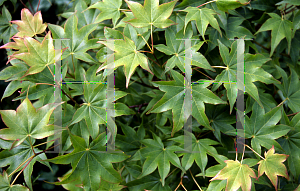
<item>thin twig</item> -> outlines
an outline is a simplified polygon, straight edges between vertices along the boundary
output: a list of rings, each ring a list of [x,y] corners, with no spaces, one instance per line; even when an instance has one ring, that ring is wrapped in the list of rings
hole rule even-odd
[[[190,169],[189,170],[191,175],[194,181],[198,187],[200,191],[203,191],[200,186],[199,186],[192,173]]]
[[[298,112],[291,114],[287,115],[287,117],[290,116],[298,114],[300,112]]]
[[[37,8],[37,12],[36,10],[37,13],[39,8],[40,2],[40,0],[39,0]]]
[[[17,179],[18,177],[24,170],[32,160],[34,157],[32,157],[25,166],[17,175],[11,184],[11,187]],[[34,154],[33,156],[35,156]]]
[[[31,13],[32,14],[33,14],[31,10],[21,1],[23,0],[20,0],[24,7],[28,9]]]
[[[285,101],[289,99],[288,97],[286,98],[284,98],[286,99],[282,101],[277,107],[281,106]]]
[[[34,11],[33,7],[30,1],[31,0],[28,0],[30,6],[33,11]]]
[[[207,4],[217,1],[218,0],[213,0],[202,4],[196,7],[198,8]]]

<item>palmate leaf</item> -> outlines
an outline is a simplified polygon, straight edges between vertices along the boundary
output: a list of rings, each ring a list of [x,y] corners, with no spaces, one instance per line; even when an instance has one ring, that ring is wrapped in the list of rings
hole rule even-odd
[[[19,106],[16,111],[12,110],[0,110],[3,122],[10,128],[5,128],[0,130],[0,138],[7,140],[15,140],[14,146],[20,145],[27,137],[31,137],[35,139],[41,139],[49,136],[54,134],[54,125],[48,125],[50,116],[53,111],[59,104],[55,103],[48,104],[36,110],[31,103],[27,97]]]
[[[78,179],[80,179],[83,186],[84,190],[91,191],[99,189],[101,180],[107,181],[111,183],[118,183],[122,181],[120,174],[114,169],[111,163],[115,163],[123,161],[129,157],[129,156],[123,153],[110,153],[106,151],[106,134],[105,132],[102,133],[88,145],[84,139],[69,132],[72,144],[74,149],[71,153],[53,158],[46,161],[52,162],[56,164],[67,164],[71,163],[72,167],[72,172],[66,175],[62,178],[60,182],[57,182],[54,184],[59,185],[69,183]]]
[[[208,161],[208,159],[207,155],[209,155],[215,158],[217,162],[222,163],[220,164],[225,164],[224,161],[229,159],[223,155],[219,155],[217,151],[213,146],[219,144],[219,143],[210,139],[201,139],[197,140],[193,133],[192,135],[191,133],[192,139],[192,144],[191,149],[193,153],[185,153],[182,159],[182,165],[185,170],[188,170],[194,164],[194,160],[201,170],[203,175],[203,179],[205,176],[205,169],[207,165]],[[180,143],[183,147],[184,143],[184,136],[179,136],[177,137],[169,139]]]
[[[283,17],[281,17],[275,13],[267,13],[272,17],[266,21],[256,33],[257,35],[257,33],[269,30],[272,30],[271,35],[271,49],[270,56],[272,56],[274,52],[275,49],[278,45],[282,39],[286,38],[288,43],[288,54],[290,51],[292,34],[292,30],[293,26],[291,21],[283,19]]]
[[[143,148],[139,151],[143,157],[147,158],[143,165],[143,169],[141,175],[138,177],[140,178],[149,174],[153,172],[157,167],[161,178],[162,186],[166,185],[165,184],[165,179],[168,174],[170,170],[170,162],[174,165],[179,168],[183,171],[185,171],[182,167],[179,160],[178,156],[173,152],[178,151],[183,151],[183,149],[179,147],[174,145],[165,147],[160,137],[159,137],[153,133],[152,133],[154,139],[145,139],[140,142],[145,145],[147,146]]]
[[[282,151],[282,147],[274,140],[286,134],[292,129],[288,126],[283,124],[276,125],[281,118],[281,107],[277,107],[273,109],[267,113],[255,102],[252,109],[252,113],[250,118],[245,114],[245,138],[251,138],[251,144],[252,148],[260,154],[261,152],[261,146],[265,147],[265,148],[269,149],[273,146],[278,150]]]
[[[21,20],[15,21],[10,21],[14,24],[18,25],[17,29],[18,29],[19,32],[13,36],[16,37],[33,37],[34,35],[39,34],[44,32],[47,26],[46,24],[43,24],[42,15],[41,16],[41,11],[36,12],[34,16],[31,13],[28,9],[25,8],[21,10]]]
[[[60,26],[55,25],[51,24],[47,25],[52,33],[54,39],[71,39],[69,40],[63,40],[61,44],[65,46],[63,48],[68,47],[62,56],[62,60],[63,59],[71,55],[72,56],[74,55],[76,59],[79,59],[88,62],[95,62],[95,61],[86,51],[90,49],[98,48],[99,44],[96,43],[98,39],[92,39],[88,40],[88,35],[92,32],[97,28],[97,24],[90,24],[83,26],[79,31],[77,27],[78,23],[78,19],[77,17],[74,13],[73,15],[69,17],[65,23],[64,28]]]
[[[6,170],[6,171],[9,175],[11,173],[25,161],[29,158],[34,155],[32,148],[28,140],[26,140],[17,147],[13,148],[10,150],[12,143],[11,141],[7,141],[1,140],[0,143],[0,147],[6,150],[4,150],[0,152],[0,167],[5,167],[9,165],[9,166]],[[33,167],[36,162],[37,161],[47,166],[52,171],[51,167],[48,162],[40,161],[47,159],[45,153],[41,153],[32,159],[23,172],[25,181],[28,187],[32,190],[31,176],[33,169]],[[35,153],[38,153],[42,151],[42,150],[35,148],[34,149]],[[25,167],[26,163],[20,167],[18,171]],[[31,139],[31,143],[33,144],[35,143],[35,139]]]
[[[250,168],[247,164],[243,164],[238,161],[229,160],[225,160],[227,161],[224,161],[227,165],[214,177],[209,181],[218,180],[226,180],[227,178],[227,183],[225,191],[236,191],[241,187],[243,191],[250,191],[251,189],[251,177],[258,179],[255,173],[252,168]]]
[[[19,184],[13,185],[11,187],[10,182],[11,177],[8,177],[8,175],[5,170],[2,175],[2,172],[0,175],[0,190],[7,191],[29,191],[29,189]]]
[[[40,43],[36,40],[30,37],[25,37],[24,39],[24,43],[28,49],[28,52],[23,52],[24,50],[20,48],[21,53],[11,55],[9,61],[14,59],[18,59],[23,60],[26,64],[30,66],[29,70],[27,71],[25,75],[29,75],[38,73],[45,69],[46,66],[53,64],[61,57],[61,52],[57,55],[55,55],[54,47],[53,44],[53,40],[51,37],[51,32],[48,32],[44,39],[43,39],[42,43]],[[9,49],[11,47],[7,45]],[[17,40],[16,43],[18,42]]]
[[[101,11],[101,12],[97,17],[94,22],[95,23],[102,22],[103,20],[112,19],[114,26],[115,26],[117,21],[120,17],[120,8],[122,4],[122,0],[105,0],[97,2],[89,7],[88,8],[88,9],[95,8]]]
[[[84,119],[85,119],[88,126],[89,132],[93,139],[97,137],[99,132],[99,124],[106,124],[106,120],[107,114],[106,110],[107,104],[106,91],[107,93],[107,84],[98,84],[93,87],[89,84],[84,84],[84,99],[85,101],[81,107],[76,111],[70,124],[71,125],[76,123]],[[115,116],[114,117],[124,115],[134,114],[134,111],[128,108],[125,104],[121,103],[115,103]],[[115,91],[115,101],[127,95],[127,93],[119,91]],[[113,131],[116,132],[116,130]]]
[[[165,35],[166,41],[167,46],[163,44],[155,45],[154,47],[161,52],[162,52],[168,55],[172,55],[172,57],[167,61],[165,69],[165,72],[170,70],[174,68],[175,64],[183,73],[185,70],[184,68],[185,64],[185,55],[184,40],[176,40],[176,36],[173,30],[169,28],[168,27],[165,31]],[[200,67],[206,69],[210,70],[215,71],[210,65],[206,59],[201,53],[197,52],[200,49],[204,42],[203,41],[195,45],[190,48],[192,53],[191,64],[192,65]],[[192,37],[192,31],[189,31],[186,37],[188,39]]]
[[[13,24],[10,23],[10,22],[12,19],[11,15],[8,9],[4,6],[2,8],[2,15],[0,15],[0,41],[1,43],[2,39],[4,44],[8,43],[10,38],[18,32],[17,27],[17,25]]]
[[[219,25],[215,17],[214,18],[214,14],[216,14],[216,12],[210,9],[206,8],[199,9],[195,7],[189,7],[184,10],[187,14],[185,18],[185,29],[187,25],[191,20],[195,20],[196,22],[197,28],[203,39],[205,39],[204,37],[208,24],[209,24],[219,32],[222,37],[222,33],[219,27]]]
[[[278,89],[279,89],[278,93],[280,97],[282,100],[283,101],[285,100],[284,104],[288,104],[286,105],[295,113],[299,111],[300,111],[300,86],[299,77],[295,71],[294,69],[290,68],[291,74],[288,78],[287,75],[285,71],[281,68],[276,65],[276,68],[280,73],[281,74],[283,83],[281,84],[275,84]]]
[[[161,91],[166,92],[164,96],[155,104],[151,110],[146,113],[157,113],[166,111],[172,109],[173,117],[173,125],[172,136],[183,127],[185,121],[184,116],[184,92],[185,94],[184,77],[180,74],[174,70],[170,70],[175,81],[160,81],[152,82],[155,86],[160,88]],[[210,84],[206,83],[203,84],[197,84],[192,86],[192,116],[202,125],[209,129],[213,130],[209,123],[207,116],[205,114],[205,110],[204,103],[219,104],[227,104],[212,92],[206,88]]]
[[[144,6],[136,2],[125,0],[125,1],[135,17],[135,18],[126,22],[130,23],[132,26],[140,28],[143,27],[154,26],[158,28],[166,28],[170,26],[175,24],[174,22],[169,19],[168,19],[172,13],[174,7],[177,1],[177,0],[166,3],[159,5],[159,0],[145,0],[144,2]]]
[[[285,166],[283,163],[289,156],[290,155],[281,154],[277,154],[276,155],[275,150],[273,145],[272,148],[266,152],[265,153],[265,159],[258,162],[259,166],[258,167],[258,177],[262,176],[265,173],[271,181],[274,186],[276,191],[277,191],[277,176],[282,176],[289,180],[289,178],[286,167]]]
[[[148,63],[148,58],[142,53],[138,51],[135,44],[132,40],[127,37],[123,35],[124,39],[125,40],[116,40],[113,45],[110,43],[99,41],[98,43],[104,44],[108,48],[114,51],[114,55],[115,59],[114,66],[116,68],[120,66],[124,66],[124,71],[126,78],[126,87],[127,89],[130,81],[130,79],[136,68],[139,64],[142,68],[153,74],[149,68]],[[102,70],[108,67],[107,62],[101,66],[97,71],[97,72]]]
[[[244,79],[245,87],[245,91],[258,102],[261,107],[263,107],[259,98],[257,87],[252,82],[259,81],[263,82],[267,84],[272,83],[276,84],[281,83],[274,79],[272,75],[262,69],[261,66],[265,63],[271,59],[261,54],[254,54],[256,55],[249,54],[245,54],[245,62],[244,67],[245,65]],[[236,81],[237,75],[236,77],[237,69],[237,42],[235,41],[232,45],[230,54],[228,48],[224,45],[218,40],[219,44],[219,48],[220,54],[223,60],[223,63],[228,67],[222,71],[215,79],[215,81],[231,82]],[[227,92],[227,96],[229,100],[230,106],[230,112],[232,112],[233,106],[236,101],[237,95],[237,85],[233,83],[224,83],[224,87],[226,88]],[[213,85],[212,91],[215,91],[222,83],[217,83]]]

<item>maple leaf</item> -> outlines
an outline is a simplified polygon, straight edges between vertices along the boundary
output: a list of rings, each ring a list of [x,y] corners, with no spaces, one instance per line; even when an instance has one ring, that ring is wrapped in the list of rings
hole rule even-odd
[[[0,190],[9,191],[29,191],[29,189],[19,184],[15,185],[10,185],[10,179],[11,177],[9,178],[6,171],[3,171],[3,176],[1,172],[0,177]]]
[[[29,10],[25,8],[21,10],[21,20],[11,21],[14,25],[15,24],[19,26],[17,28],[19,32],[13,36],[16,37],[32,37],[37,34],[43,33],[45,30],[47,26],[46,24],[42,24],[43,22],[42,18],[41,11],[36,12],[33,16]]]
[[[11,24],[10,22],[12,19],[11,15],[8,9],[4,6],[2,8],[2,15],[0,15],[0,43],[3,39],[3,43],[5,44],[9,42],[9,40],[12,36],[18,32],[17,27],[15,24]]]
[[[105,132],[102,133],[88,145],[84,139],[69,132],[69,133],[74,149],[71,153],[46,160],[47,161],[52,162],[56,164],[67,164],[71,163],[72,167],[72,172],[66,175],[62,178],[60,182],[56,182],[55,184],[58,185],[69,183],[80,178],[83,185],[84,190],[98,190],[100,186],[100,180],[102,179],[111,183],[118,183],[122,181],[120,174],[114,169],[112,163],[122,162],[130,156],[123,153],[110,153],[106,151],[106,134]]]
[[[99,132],[99,124],[106,124],[106,120],[107,114],[106,110],[107,100],[106,96],[107,88],[107,84],[99,84],[93,88],[90,84],[84,84],[84,98],[85,102],[83,104],[75,113],[73,117],[72,121],[70,125],[74,124],[80,121],[85,118],[89,129],[90,134],[92,138],[96,138]],[[135,112],[130,109],[123,103],[116,103],[115,106],[115,117],[117,116],[133,114]],[[127,93],[119,91],[115,91],[115,101],[127,95]],[[116,132],[116,130],[113,131]]]
[[[34,39],[30,37],[25,37],[24,39],[24,43],[28,49],[28,52],[25,52],[11,55],[9,61],[13,60],[14,59],[18,59],[23,60],[26,64],[30,66],[29,70],[27,71],[25,75],[28,75],[38,73],[44,70],[47,65],[49,65],[53,64],[60,58],[61,54],[55,55],[54,47],[53,44],[53,40],[51,37],[51,32],[49,31],[41,43]],[[16,42],[20,43],[19,39]],[[11,45],[15,46],[15,43]],[[19,50],[24,51],[23,49],[18,50],[21,51]]]
[[[290,155],[280,154],[274,154],[275,152],[274,146],[272,146],[272,148],[266,152],[265,153],[265,159],[258,162],[259,166],[258,167],[258,178],[264,174],[265,173],[268,177],[274,186],[276,190],[277,191],[277,176],[282,176],[289,180],[289,178],[286,167],[285,166],[283,163],[289,156]]]
[[[173,125],[172,136],[183,127],[185,121],[184,116],[184,96],[185,92],[184,81],[184,77],[176,71],[172,70],[171,69],[171,73],[175,81],[160,81],[152,82],[155,86],[160,88],[161,91],[166,92],[162,98],[155,104],[151,110],[146,113],[157,113],[166,111],[172,109],[173,117]],[[208,119],[205,113],[205,108],[204,103],[219,104],[224,104],[226,103],[213,93],[205,87],[210,86],[207,82],[202,84],[194,84],[192,87],[192,116],[202,125],[212,130],[213,130],[209,123]]]
[[[183,72],[185,72],[185,58],[184,41],[182,40],[176,40],[176,36],[173,30],[169,28],[165,30],[165,34],[166,42],[167,46],[163,44],[155,45],[154,47],[161,52],[163,52],[168,55],[172,55],[172,57],[167,61],[165,69],[165,72],[168,71],[176,66]],[[191,61],[191,65],[197,66],[202,68],[210,70],[215,71],[210,65],[206,58],[201,54],[202,53],[196,52],[200,49],[204,42],[203,41],[197,44],[196,44],[190,48],[191,50],[192,56]],[[192,33],[191,33],[185,37],[189,39],[192,37]]]
[[[49,136],[54,134],[54,125],[48,125],[49,120],[52,112],[59,104],[55,103],[56,104],[48,104],[36,110],[28,98],[26,98],[19,106],[16,111],[12,110],[0,110],[3,122],[10,128],[5,128],[0,130],[0,138],[7,140],[15,140],[14,146],[20,145],[27,137],[31,137],[35,139],[41,139]]]
[[[278,45],[282,39],[286,38],[288,43],[288,54],[290,51],[292,35],[292,31],[293,25],[291,21],[283,19],[283,17],[281,17],[275,13],[267,13],[272,17],[266,21],[256,33],[257,35],[257,33],[269,30],[271,30],[271,49],[270,56],[272,56],[274,52],[275,49]]]
[[[75,13],[73,15],[69,17],[65,23],[64,28],[60,26],[49,24],[48,26],[51,32],[52,32],[53,38],[58,39],[71,39],[62,41],[62,44],[65,48],[68,47],[64,53],[61,59],[65,59],[67,57],[71,55],[73,56],[74,55],[76,59],[79,59],[88,62],[95,62],[95,61],[86,51],[90,49],[98,48],[99,44],[96,43],[98,39],[92,39],[88,40],[88,36],[97,28],[97,24],[90,24],[83,26],[79,31],[77,27],[78,23],[78,19]]]
[[[9,49],[14,49],[19,51],[14,51],[13,55],[17,54],[24,53],[28,52],[28,49],[26,45],[25,44],[24,39],[20,38],[16,38],[12,37],[12,40],[13,38],[14,42],[9,42],[0,47],[1,50],[2,48]],[[8,60],[6,64],[9,64],[7,63],[11,61],[9,61]]]
[[[128,21],[126,21],[132,25],[132,26],[140,28],[142,27],[146,27],[150,25],[159,28],[166,28],[170,26],[175,24],[174,22],[169,19],[168,19],[172,13],[174,7],[177,1],[177,0],[166,3],[159,5],[159,0],[145,0],[144,5],[144,6],[136,2],[125,0],[125,1],[132,12],[134,14],[135,18]]]
[[[216,0],[216,4],[219,10],[226,12],[228,12],[228,10],[232,10],[248,4],[252,1],[244,0]]]
[[[252,168],[250,168],[247,164],[243,164],[238,161],[229,160],[225,160],[227,161],[224,161],[227,165],[214,177],[209,181],[218,180],[223,180],[227,179],[227,183],[225,191],[236,191],[241,187],[243,191],[250,191],[251,189],[251,177],[258,179],[255,173]]]
[[[126,87],[127,89],[129,84],[131,76],[134,72],[136,67],[140,65],[142,68],[153,74],[149,68],[148,64],[148,60],[146,56],[138,51],[134,42],[130,39],[124,35],[123,34],[124,40],[116,40],[113,45],[110,43],[99,41],[98,43],[104,44],[106,46],[110,49],[116,52],[114,54],[115,58],[114,67],[116,68],[120,66],[124,66],[124,71],[126,78]],[[102,70],[103,69],[107,68],[107,63],[106,63],[99,67],[98,71],[97,72]]]
[[[112,19],[114,26],[115,26],[117,21],[120,17],[120,8],[122,4],[122,0],[105,0],[97,2],[89,7],[88,8],[88,9],[95,8],[100,10],[101,12],[97,17],[94,22],[95,23],[102,22],[103,20]]]
[[[195,20],[196,21],[196,25],[199,32],[202,36],[204,40],[205,39],[204,37],[208,24],[209,24],[219,32],[222,37],[222,33],[219,27],[219,25],[215,17],[214,18],[214,14],[216,14],[216,12],[210,9],[206,8],[199,9],[195,7],[189,7],[182,11],[188,12],[185,18],[185,27],[191,20]]]
[[[178,151],[183,151],[183,149],[177,146],[171,145],[173,146],[167,146],[165,147],[161,140],[158,136],[153,133],[153,139],[145,139],[140,142],[145,145],[147,146],[143,148],[139,151],[143,157],[147,158],[143,165],[143,169],[142,172],[139,177],[140,178],[147,175],[151,173],[157,168],[158,168],[159,173],[162,180],[163,187],[165,183],[165,179],[168,174],[170,170],[170,162],[174,165],[179,168],[183,171],[185,172],[181,165],[178,156],[173,152]]]
[[[244,77],[245,91],[258,102],[261,107],[263,106],[259,98],[257,87],[252,82],[259,81],[263,82],[267,84],[272,83],[279,84],[280,82],[273,78],[273,76],[261,68],[262,65],[271,59],[266,57],[261,54],[254,54],[256,55],[249,54],[245,54],[244,69]],[[227,47],[218,40],[220,54],[223,60],[223,62],[227,67],[214,79],[217,81],[228,82],[232,82],[237,80],[236,72],[237,68],[237,41],[233,42],[230,54]],[[236,101],[237,95],[237,88],[236,84],[232,83],[224,83],[224,87],[226,88],[227,92],[227,96],[229,100],[230,106],[230,113],[232,112],[233,106]],[[213,84],[212,91],[215,91],[222,83]]]

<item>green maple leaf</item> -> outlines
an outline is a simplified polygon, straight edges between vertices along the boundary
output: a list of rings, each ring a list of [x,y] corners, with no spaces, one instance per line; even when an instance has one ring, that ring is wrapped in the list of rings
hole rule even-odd
[[[179,147],[174,145],[165,147],[161,140],[158,136],[153,133],[152,133],[154,139],[145,139],[140,142],[145,145],[147,146],[145,147],[140,150],[140,154],[144,157],[147,158],[143,165],[143,169],[142,172],[139,177],[140,178],[149,174],[153,172],[157,167],[162,180],[161,180],[163,187],[165,184],[165,179],[167,176],[170,170],[170,162],[174,165],[179,168],[183,171],[185,171],[182,167],[179,160],[178,156],[173,152],[178,151],[183,151],[183,149]]]
[[[277,176],[282,176],[289,180],[289,178],[286,167],[285,166],[283,163],[289,156],[290,155],[281,154],[277,154],[276,155],[275,150],[273,145],[272,148],[266,152],[265,153],[265,159],[258,162],[259,166],[258,167],[258,178],[264,174],[265,173],[271,181],[277,191]]]
[[[149,68],[148,64],[148,60],[146,56],[142,53],[138,51],[135,44],[132,40],[127,37],[123,35],[124,39],[125,40],[116,40],[113,45],[110,43],[99,41],[99,43],[103,44],[115,52],[114,55],[115,59],[114,66],[116,68],[120,66],[124,66],[124,71],[126,78],[126,87],[127,89],[129,84],[130,80],[130,79],[136,68],[139,64],[142,68],[148,71],[152,74],[153,74]],[[103,69],[107,68],[107,62],[106,62],[99,68],[97,72]]]
[[[166,65],[165,72],[168,71],[176,66],[183,72],[186,70],[184,69],[185,63],[185,54],[184,41],[182,40],[176,40],[176,36],[173,30],[169,28],[165,30],[165,34],[166,42],[167,46],[163,44],[155,45],[154,47],[161,52],[162,52],[168,55],[172,55],[172,57],[168,60]],[[207,69],[214,71],[214,70],[210,65],[206,59],[201,53],[197,52],[200,49],[204,42],[201,42],[191,47],[192,56],[191,61],[191,65],[197,66],[202,68]],[[190,33],[186,38],[191,38],[193,34],[189,32]]]
[[[89,132],[92,138],[97,138],[99,131],[99,124],[106,124],[106,120],[107,114],[106,110],[107,104],[106,91],[107,93],[107,84],[99,84],[93,87],[89,84],[84,84],[84,102],[82,106],[76,111],[70,124],[71,125],[76,123],[84,119],[86,120],[88,126]],[[134,114],[134,112],[130,109],[123,103],[115,103],[115,116],[114,117],[124,115]],[[127,93],[119,91],[115,91],[115,101],[127,95]]]
[[[24,37],[32,37],[37,34],[43,33],[45,30],[47,26],[46,24],[42,24],[43,22],[42,18],[41,11],[36,12],[34,15],[34,17],[28,9],[25,8],[21,10],[21,20],[11,21],[14,25],[15,24],[19,26],[17,28],[19,32],[13,36],[15,37],[19,37],[23,38]]]
[[[61,38],[69,39],[71,40],[64,40],[62,41],[62,45],[69,48],[67,48],[62,56],[62,60],[63,59],[71,55],[72,56],[74,55],[76,59],[79,59],[88,62],[95,62],[95,61],[86,51],[90,49],[98,48],[99,44],[96,43],[98,39],[92,39],[88,40],[88,35],[92,32],[97,28],[97,24],[90,24],[83,26],[79,31],[77,27],[78,23],[78,19],[77,17],[74,13],[73,15],[69,17],[65,24],[63,29],[61,26],[60,26],[49,24],[48,26],[51,32],[52,32],[53,38],[58,39],[63,39]]]
[[[16,38],[12,37],[12,40],[13,38],[14,42],[9,42],[0,47],[1,50],[1,48],[10,49],[14,49],[18,51],[14,51],[13,55],[16,54],[24,53],[28,52],[28,49],[26,45],[25,46],[25,41],[21,38]],[[7,63],[9,62],[8,60]]]
[[[283,17],[281,17],[275,13],[267,13],[272,17],[266,21],[256,33],[257,35],[257,33],[269,30],[271,30],[271,49],[270,56],[272,56],[274,52],[275,49],[278,45],[282,39],[286,38],[288,43],[288,54],[290,51],[292,35],[292,31],[293,25],[291,21],[283,19]]]
[[[214,18],[214,14],[216,14],[216,12],[210,9],[206,8],[199,9],[195,7],[189,7],[184,10],[187,14],[185,18],[185,28],[191,20],[195,20],[196,21],[196,25],[199,32],[203,38],[204,39],[205,32],[207,28],[208,24],[209,24],[219,32],[222,37],[222,33],[219,27],[219,25],[215,17]]]
[[[145,0],[144,5],[144,6],[136,2],[125,0],[125,1],[132,12],[134,14],[135,18],[128,21],[126,21],[132,25],[132,26],[141,28],[142,27],[148,27],[149,25],[154,26],[158,28],[166,28],[170,26],[175,24],[174,22],[169,19],[168,19],[172,13],[174,7],[177,1],[177,0],[166,3],[159,5],[159,0]]]
[[[5,6],[3,6],[2,9],[2,15],[0,15],[0,39],[2,39],[4,44],[8,43],[10,38],[18,32],[17,27],[15,24],[11,24],[10,22],[12,19],[10,12],[9,12]],[[0,41],[1,42],[2,40]]]
[[[13,60],[14,59],[18,59],[23,60],[26,64],[30,66],[29,70],[27,71],[25,75],[28,75],[38,73],[45,69],[46,66],[53,64],[60,58],[61,54],[55,55],[54,47],[53,44],[53,40],[51,37],[51,32],[48,32],[47,34],[41,43],[34,39],[30,37],[25,37],[24,39],[24,43],[27,47],[28,48],[28,52],[23,52],[16,54],[11,55],[9,61]]]
[[[166,111],[172,109],[173,117],[173,125],[172,136],[183,127],[185,121],[184,116],[184,95],[185,91],[184,82],[184,77],[176,71],[171,70],[172,75],[175,81],[160,81],[152,82],[155,86],[159,88],[161,91],[166,92],[162,98],[155,104],[151,110],[146,113],[157,113]],[[217,96],[212,92],[206,88],[210,84],[206,83],[201,84],[197,84],[192,86],[192,116],[202,125],[209,129],[213,130],[209,123],[207,116],[205,114],[205,110],[204,103],[219,104],[223,104],[227,103],[223,101]]]
[[[272,75],[262,69],[261,66],[268,61],[272,59],[268,58],[261,54],[254,54],[256,55],[249,54],[245,54],[244,71],[245,69],[244,76],[244,82],[242,82],[245,86],[245,91],[258,102],[261,107],[263,106],[259,98],[257,87],[252,82],[259,81],[263,82],[267,84],[274,83],[281,83],[274,79]],[[228,48],[224,45],[218,40],[219,44],[219,48],[220,54],[223,60],[223,63],[228,67],[222,71],[215,79],[215,81],[232,82],[237,82],[236,76],[237,70],[237,42],[235,41],[232,45],[230,54]],[[237,95],[237,85],[233,83],[224,83],[224,87],[226,88],[227,92],[227,96],[229,100],[230,106],[230,113],[232,112],[233,106],[236,101]],[[212,91],[215,91],[222,83],[218,83],[213,85]]]
[[[95,8],[101,11],[101,12],[97,17],[94,22],[95,23],[102,22],[103,20],[112,19],[114,25],[115,27],[116,23],[120,17],[120,8],[122,4],[122,0],[105,0],[97,2],[89,7],[88,8],[88,9]]]
[[[54,134],[54,125],[48,125],[50,117],[53,111],[59,104],[48,104],[36,110],[31,103],[27,97],[19,106],[16,111],[12,110],[0,110],[0,113],[2,117],[3,121],[9,128],[5,128],[0,130],[0,138],[7,140],[15,140],[14,146],[20,145],[27,137],[31,137],[35,139],[41,139],[49,136]]]
[[[3,171],[3,176],[1,172],[0,177],[0,190],[7,191],[29,191],[29,189],[19,184],[15,185],[10,185],[10,181],[11,177],[8,177],[8,175],[6,171]]]
[[[288,159],[288,163],[289,169],[291,173],[295,178],[300,176],[300,166],[299,168],[300,161],[300,146],[299,142],[300,134],[300,113],[298,113],[298,114],[294,116],[289,124],[292,128],[292,130],[284,137],[278,140],[286,154],[290,155],[289,156]]]
[[[242,17],[228,17],[227,21],[226,30],[226,34],[227,38],[232,39],[235,37],[248,39],[250,38],[254,38],[253,34],[247,29],[242,26],[240,26],[243,22],[245,19]]]
[[[251,177],[258,179],[256,176],[255,172],[246,164],[241,164],[239,161],[228,160],[224,161],[227,165],[214,177],[209,181],[218,180],[226,180],[227,178],[227,183],[225,191],[236,191],[241,187],[243,191],[250,191],[251,189]]]
[[[219,10],[226,12],[228,12],[228,10],[232,10],[248,4],[252,1],[244,0],[216,0],[216,4]]]
[[[64,176],[60,182],[57,182],[54,184],[59,185],[69,183],[78,179],[80,179],[83,186],[84,190],[98,190],[100,186],[100,180],[104,180],[113,183],[118,183],[122,181],[120,174],[114,169],[111,163],[115,163],[123,161],[129,157],[123,153],[110,153],[106,151],[106,134],[105,132],[102,133],[88,145],[84,139],[69,132],[70,136],[74,149],[71,153],[53,158],[46,161],[52,162],[56,164],[67,164],[71,163],[72,167],[72,172]]]
[[[208,161],[208,159],[207,155],[209,155],[215,158],[219,163],[223,164],[225,160],[228,160],[228,158],[224,156],[218,154],[217,151],[212,145],[216,145],[219,144],[219,143],[210,139],[204,138],[206,139],[201,139],[197,140],[193,133],[192,135],[191,133],[192,139],[192,144],[191,149],[193,153],[185,153],[182,159],[182,165],[185,170],[188,170],[192,165],[194,161],[195,161],[203,173],[203,177],[205,177],[205,169],[207,165]],[[177,137],[169,139],[180,143],[182,144],[180,145],[184,145],[184,136],[179,136]]]
[[[283,84],[275,84],[278,89],[279,89],[278,93],[283,102],[295,113],[299,111],[300,109],[300,88],[299,77],[295,71],[294,69],[290,68],[291,74],[288,78],[287,75],[285,71],[276,65],[277,70],[279,71],[282,77]]]
[[[20,167],[16,172],[21,170],[21,169],[25,167],[26,163],[25,163],[21,166],[20,165],[24,162],[29,158],[34,155],[32,148],[29,142],[26,140],[17,147],[11,148],[13,145],[11,142],[2,140],[1,139],[0,144],[1,148],[6,149],[0,152],[0,167],[4,167],[8,165],[10,165],[9,166],[6,171],[8,174],[12,173],[12,172],[20,166]],[[32,190],[31,176],[33,168],[34,163],[37,161],[45,165],[51,169],[52,171],[51,167],[48,162],[40,161],[47,159],[45,153],[41,153],[32,159],[23,172],[25,181],[28,187]],[[42,150],[35,148],[34,149],[35,153],[38,153],[42,151]],[[35,139],[31,139],[31,143],[33,144],[35,143]]]
[[[267,113],[255,102],[252,109],[252,113],[250,118],[245,114],[245,138],[251,138],[251,145],[253,149],[259,153],[261,153],[261,146],[266,147],[264,148],[270,149],[274,145],[277,150],[282,150],[281,146],[274,140],[286,134],[292,129],[288,126],[282,124],[276,125],[281,118],[281,107],[277,107],[273,109]]]

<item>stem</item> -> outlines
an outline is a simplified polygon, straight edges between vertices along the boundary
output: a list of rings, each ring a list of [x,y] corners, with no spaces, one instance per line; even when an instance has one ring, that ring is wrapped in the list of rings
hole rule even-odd
[[[49,142],[55,141],[56,140],[60,138],[58,138],[56,139],[45,142],[39,144],[32,147],[37,147],[41,145],[45,144]]]
[[[54,79],[54,75],[49,66],[48,64],[47,66],[50,72]]]
[[[288,98],[288,97],[280,103],[277,107],[281,106]]]
[[[30,6],[33,11],[34,11],[33,7],[30,1],[31,0],[28,0]]]
[[[241,142],[238,143],[240,143],[247,147],[256,154],[262,159],[265,160],[265,158],[263,157],[249,146],[248,145]]]
[[[244,146],[242,156],[241,160],[241,164],[242,164],[245,151],[245,144]]]
[[[36,85],[43,85],[41,84],[54,86],[56,85],[45,83],[36,83]]]
[[[32,144],[31,139],[32,138],[28,137],[30,145],[34,154],[35,154],[35,152]]]
[[[155,58],[157,62],[158,64],[159,62],[155,54],[154,55],[154,51],[153,50],[153,55]],[[160,67],[162,66],[160,65],[159,65]]]
[[[152,61],[161,68],[161,65],[160,65],[156,62],[150,58],[148,56],[148,60],[149,59]]]
[[[227,69],[229,67],[219,66],[210,66],[213,68],[222,68]]]
[[[68,98],[74,102],[76,106],[80,107],[80,105],[68,94],[62,89],[61,90]]]
[[[75,72],[75,67],[73,58],[73,54],[71,54],[73,67],[74,69],[74,74]]]
[[[195,70],[207,77],[211,80],[214,80],[212,78],[202,72],[196,69],[201,68],[199,67],[192,69]]]
[[[11,186],[12,186],[18,177],[24,170],[28,165],[34,157],[32,157],[22,170],[19,172],[11,184]],[[34,154],[33,156],[35,156]]]
[[[23,0],[20,0],[24,7],[25,7],[33,14],[31,10],[21,1]]]
[[[297,112],[292,114],[286,115],[289,116],[290,116],[298,114],[300,112]]]
[[[132,10],[124,9],[117,9],[120,11],[130,11]]]
[[[197,182],[193,176],[193,175],[190,169],[189,170],[191,175],[194,181],[198,187],[200,191],[203,191],[200,186],[199,186]]]
[[[30,157],[21,164],[9,175],[7,176],[9,177],[13,174],[22,166],[29,160],[35,156],[33,155]]]
[[[154,52],[153,49],[153,40],[152,27],[152,23],[151,25],[151,38],[152,48],[151,52],[153,53]]]
[[[137,35],[140,36],[141,36],[144,41],[147,45],[150,50],[151,52],[152,50],[150,46],[143,36],[140,34]]]
[[[39,8],[40,2],[40,0],[39,0],[37,8],[37,12],[36,10],[37,13]]]
[[[198,8],[207,4],[217,1],[218,0],[213,0],[202,4],[197,7]]]

